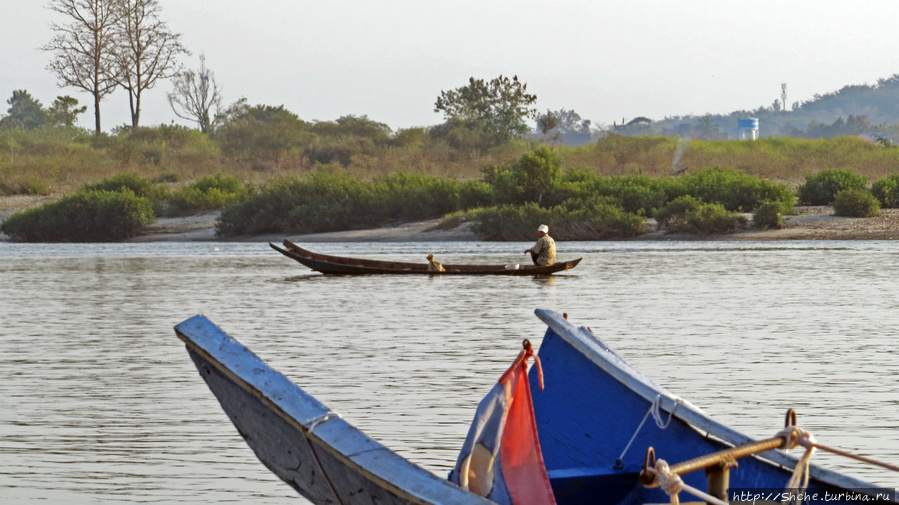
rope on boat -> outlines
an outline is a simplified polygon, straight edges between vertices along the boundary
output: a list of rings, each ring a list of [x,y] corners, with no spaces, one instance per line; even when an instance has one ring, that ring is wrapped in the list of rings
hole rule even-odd
[[[663,423],[661,415],[661,395],[657,395],[651,406],[650,410],[658,427],[663,430],[667,429],[673,416],[679,405],[680,398],[674,398],[674,405],[666,420]]]
[[[775,436],[785,439],[782,449],[786,450],[794,448],[800,445],[806,448],[804,455],[800,458],[795,467],[791,477],[786,484],[785,489],[790,490],[796,489],[800,492],[797,504],[801,505],[802,493],[808,486],[809,478],[810,459],[815,449],[815,438],[808,432],[798,427],[794,425],[788,425]],[[786,502],[790,500],[790,494],[787,493],[782,502]],[[795,424],[795,412],[792,418]],[[789,422],[790,416],[789,412],[787,416]]]
[[[309,439],[309,436],[303,435],[303,439],[315,462],[321,475],[327,484],[332,494],[339,505],[344,505],[339,495],[328,474],[324,469],[312,444]],[[308,429],[308,435],[311,435],[313,431],[318,425],[328,421],[333,417],[342,418],[341,414],[331,411],[329,411],[324,414],[300,423]]]
[[[301,423],[303,425],[307,427],[311,434],[317,426],[333,418],[343,418],[340,414],[332,411],[328,411],[328,412],[320,416],[311,419]]]
[[[819,449],[862,462],[881,467],[895,472],[899,472],[899,466],[894,465],[851,453],[814,442],[812,447]]]
[[[669,466],[665,460],[660,459],[655,462],[655,465],[646,469],[655,475],[657,484],[669,497],[673,505],[680,505],[678,494],[682,491],[689,493],[714,505],[728,505],[727,503],[717,498],[691,486],[683,482],[679,475],[670,471]]]
[[[641,421],[628,443],[615,463],[615,468],[623,468],[623,459],[627,452],[650,415],[652,415],[656,424],[659,429],[666,430],[670,422],[679,405],[680,398],[675,398],[673,407],[666,420],[662,421],[661,408],[661,394],[658,394],[651,404],[649,409]]]
[[[796,489],[803,490],[807,487],[809,479],[809,462],[813,452],[817,449],[825,450],[831,453],[894,471],[899,472],[899,466],[893,465],[823,445],[818,443],[810,433],[796,426],[796,414],[793,409],[789,409],[786,416],[785,428],[779,432],[776,436],[784,439],[783,449],[786,450],[801,446],[807,450],[799,460],[790,479],[786,485],[786,489]]]
[[[783,504],[788,502],[802,505],[802,493],[809,484],[810,459],[816,448],[899,472],[899,467],[818,444],[811,434],[797,426],[797,415],[793,409],[789,409],[785,421],[785,427],[772,438],[748,443],[682,462],[671,467],[663,460],[656,460],[655,452],[652,446],[648,448],[639,481],[647,487],[659,487],[669,495],[674,504],[679,504],[677,494],[682,490],[704,499],[709,503],[721,504],[723,502],[691,488],[682,482],[679,476],[700,469],[723,464],[728,468],[736,466],[737,459],[773,449],[789,450],[801,446],[805,448],[805,452],[794,467],[793,472],[784,488],[792,492],[784,494]],[[652,412],[660,429],[663,423],[657,406],[660,402],[658,397],[636,431],[639,431]],[[674,408],[664,425],[667,426],[674,412]],[[796,490],[800,491],[797,502],[790,501],[796,499]],[[616,468],[623,467],[620,460],[616,464]],[[630,441],[624,452],[631,446]]]

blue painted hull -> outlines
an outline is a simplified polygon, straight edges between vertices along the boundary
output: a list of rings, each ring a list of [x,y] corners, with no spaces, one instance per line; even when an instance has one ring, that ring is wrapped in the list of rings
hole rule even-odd
[[[176,326],[176,332],[184,342],[200,373],[241,435],[266,467],[312,502],[318,504],[422,504],[441,503],[465,505],[485,505],[491,502],[462,489],[402,458],[329,412],[326,407],[266,364],[245,347],[230,337],[203,316],[196,316]]]
[[[546,387],[542,392],[531,375],[532,394],[536,419],[544,460],[558,503],[591,503],[600,495],[604,504],[632,505],[669,502],[668,497],[658,489],[648,489],[636,482],[644,463],[647,447],[653,447],[656,455],[671,465],[751,441],[746,437],[710,419],[689,403],[681,402],[666,429],[659,428],[651,416],[642,427],[619,465],[617,461],[651,407],[652,400],[661,395],[661,418],[666,421],[676,398],[631,367],[586,329],[576,327],[555,312],[538,310],[537,315],[549,325],[538,354],[542,363]],[[743,458],[730,474],[730,489],[783,490],[797,461],[779,451],[770,451],[758,457]],[[872,485],[821,468],[813,468],[809,491],[840,491],[850,489],[873,489]],[[700,490],[706,490],[706,477],[702,471],[683,476],[684,482]]]

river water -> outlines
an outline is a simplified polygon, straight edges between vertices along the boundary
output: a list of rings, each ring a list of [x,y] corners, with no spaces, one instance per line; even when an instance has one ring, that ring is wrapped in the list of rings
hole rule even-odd
[[[284,503],[301,499],[256,460],[199,376],[171,327],[201,312],[350,422],[402,455],[443,476],[452,467],[477,403],[517,354],[523,337],[539,345],[545,326],[532,314],[535,307],[567,312],[571,321],[588,327],[639,370],[724,423],[754,437],[771,437],[782,425],[785,409],[796,408],[800,423],[823,443],[896,464],[899,460],[899,242],[560,242],[559,259],[585,258],[577,269],[549,278],[378,276],[326,278],[258,243],[189,243],[44,245],[0,244],[0,503]],[[444,263],[510,263],[524,261],[524,243],[316,243],[318,252],[424,262],[428,252]],[[883,486],[897,486],[898,474],[818,453],[812,461]]]

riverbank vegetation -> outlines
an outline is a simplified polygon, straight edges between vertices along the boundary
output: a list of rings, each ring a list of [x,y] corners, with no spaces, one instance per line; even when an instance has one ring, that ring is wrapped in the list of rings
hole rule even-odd
[[[153,216],[173,216],[222,209],[217,231],[222,237],[263,233],[298,233],[357,229],[446,216],[474,222],[474,229],[486,240],[532,239],[535,224],[550,223],[557,238],[568,240],[627,238],[645,232],[646,219],[655,218],[666,230],[704,234],[726,233],[748,227],[747,213],[759,215],[758,227],[778,226],[778,219],[796,204],[832,205],[838,192],[858,188],[872,195],[883,208],[899,204],[899,148],[848,137],[812,140],[781,138],[752,141],[682,140],[663,137],[627,137],[609,134],[590,144],[574,147],[523,139],[494,146],[466,144],[465,123],[456,124],[449,133],[425,128],[395,131],[368,118],[348,116],[333,122],[303,122],[284,108],[242,105],[233,109],[213,135],[177,126],[120,130],[110,135],[93,135],[67,126],[34,130],[0,128],[0,195],[29,194],[70,196],[99,192],[127,193],[150,203]],[[4,222],[1,230],[18,240],[34,240],[38,235],[20,231],[37,225],[49,229],[40,240],[82,240],[64,237],[65,220],[55,225],[30,213],[30,221],[16,215]],[[126,225],[103,240],[117,240],[140,231]],[[70,209],[46,215],[78,214]],[[95,193],[88,201],[106,201]]]

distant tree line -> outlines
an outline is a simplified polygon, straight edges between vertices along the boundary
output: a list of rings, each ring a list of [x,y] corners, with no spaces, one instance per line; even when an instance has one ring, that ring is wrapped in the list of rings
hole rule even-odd
[[[86,106],[78,107],[78,100],[69,96],[59,96],[49,108],[45,109],[42,104],[25,90],[15,90],[7,101],[9,105],[8,114],[0,118],[0,129],[9,129],[20,128],[31,130],[46,127],[74,127],[78,115],[86,111]]]

